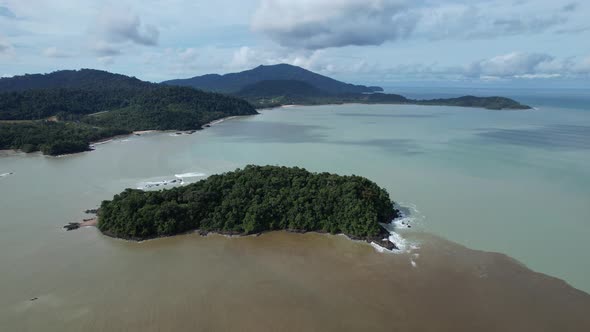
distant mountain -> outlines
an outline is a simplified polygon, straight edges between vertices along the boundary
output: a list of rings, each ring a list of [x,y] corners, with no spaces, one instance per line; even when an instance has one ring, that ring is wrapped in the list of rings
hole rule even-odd
[[[370,87],[345,83],[307,70],[300,67],[284,64],[276,64],[278,65],[260,66],[253,69],[237,73],[232,73],[223,75],[211,74],[185,79],[172,80],[163,82],[168,85],[187,86],[204,90],[226,93],[237,93],[245,87],[263,81],[273,81],[282,80],[301,81],[309,84],[314,87],[331,94],[358,93],[369,93],[379,91],[384,91],[379,87]]]
[[[315,87],[307,82],[292,80],[265,80],[246,86],[233,95],[244,98],[254,97],[254,98],[283,96],[292,97],[316,97],[328,95],[329,93]]]
[[[71,89],[82,89],[89,90],[112,89],[147,88],[154,85],[153,83],[145,82],[133,77],[117,74],[99,70],[87,69],[79,70],[66,70],[58,71],[47,74],[29,74],[5,78],[0,78],[0,92],[4,92],[23,91],[35,89],[54,89],[58,88]]]

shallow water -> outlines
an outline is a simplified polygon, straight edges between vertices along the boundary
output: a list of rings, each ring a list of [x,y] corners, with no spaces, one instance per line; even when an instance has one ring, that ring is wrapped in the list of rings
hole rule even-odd
[[[241,325],[227,317],[235,317],[247,327],[323,329],[367,326],[381,330],[386,319],[418,323],[417,315],[435,315],[436,310],[420,311],[423,304],[409,299],[442,290],[408,288],[413,278],[388,279],[396,271],[404,276],[417,269],[432,279],[435,272],[452,289],[465,291],[459,308],[478,308],[489,314],[500,313],[499,304],[488,311],[479,306],[490,296],[509,296],[498,291],[501,284],[515,292],[537,275],[519,268],[518,264],[504,259],[491,269],[497,272],[519,270],[519,278],[503,275],[493,289],[475,282],[467,291],[460,287],[469,270],[487,258],[453,245],[449,255],[421,261],[429,252],[420,252],[414,269],[409,257],[377,254],[373,248],[343,239],[330,240],[312,236],[299,243],[308,249],[297,249],[297,235],[281,235],[243,240],[185,237],[135,244],[105,238],[92,229],[66,233],[60,229],[67,222],[84,218],[83,211],[127,187],[136,188],[144,183],[175,180],[182,174],[185,182],[198,181],[198,175],[218,173],[253,163],[303,166],[311,170],[363,175],[386,187],[395,200],[413,209],[414,229],[430,232],[475,249],[505,253],[534,270],[563,279],[579,289],[590,292],[590,266],[584,263],[590,250],[590,117],[587,109],[534,104],[536,111],[490,111],[478,109],[388,105],[355,105],[283,108],[265,111],[262,115],[229,120],[192,135],[172,137],[166,133],[134,136],[98,146],[95,152],[57,158],[11,153],[0,153],[0,174],[15,173],[0,177],[0,290],[0,327],[56,330],[65,325],[67,330],[100,330],[123,326],[134,329],[183,328],[194,326],[230,329]],[[516,295],[520,301],[549,295],[567,298],[576,292],[555,280],[549,284],[536,284]],[[522,317],[543,317],[546,303],[531,311],[513,308]],[[422,250],[445,241],[418,235]],[[361,275],[357,270],[372,264],[389,273],[377,274],[373,269]],[[558,310],[576,315],[577,306],[563,304]],[[456,320],[435,317],[451,329]],[[339,274],[331,275],[322,266],[333,268]],[[407,302],[407,309],[400,310],[400,298]],[[349,298],[342,289],[354,289]],[[454,285],[449,278],[459,278]]]

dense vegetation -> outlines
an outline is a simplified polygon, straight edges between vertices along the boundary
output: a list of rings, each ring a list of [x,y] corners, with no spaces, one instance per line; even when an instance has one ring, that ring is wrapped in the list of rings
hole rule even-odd
[[[502,97],[483,97],[465,96],[456,98],[425,100],[413,100],[397,94],[373,93],[356,93],[334,94],[322,90],[302,81],[278,80],[280,81],[262,81],[245,87],[234,95],[247,100],[258,108],[265,108],[291,104],[310,105],[354,103],[375,104],[411,104],[468,107],[478,107],[497,110],[504,109],[529,109],[530,107],[519,103],[511,99]]]
[[[30,152],[41,151],[45,154],[50,155],[59,155],[90,150],[89,143],[117,135],[129,134],[129,131],[122,129],[107,129],[97,128],[87,125],[75,123],[54,122],[44,121],[34,121],[36,122],[12,123],[0,123],[0,149],[19,149],[25,152]]]
[[[6,92],[23,91],[41,89],[73,89],[96,90],[112,90],[149,87],[154,84],[142,81],[134,77],[111,73],[104,71],[88,69],[82,69],[80,70],[66,70],[58,71],[47,74],[29,74],[5,78],[0,78],[0,92]]]
[[[180,79],[163,82],[164,84],[180,86],[187,86],[208,91],[212,91],[226,93],[235,93],[250,85],[263,81],[275,81],[279,80],[298,81],[304,82],[318,89],[325,91],[330,94],[365,93],[383,91],[381,87],[370,87],[345,83],[307,70],[300,67],[284,64],[276,64],[278,65],[260,66],[253,69],[237,73],[232,73],[224,75],[211,74],[185,79]]]
[[[472,107],[484,108],[493,110],[512,109],[529,109],[532,107],[521,104],[510,98],[494,96],[495,97],[485,97],[465,96],[461,96],[463,97],[442,99],[422,100],[416,102],[425,105],[440,105],[449,106]]]
[[[19,148],[25,151],[35,151],[40,150],[47,154],[76,152],[89,150],[88,142],[105,137],[136,130],[197,130],[210,121],[229,116],[257,114],[255,109],[246,101],[229,96],[205,92],[185,87],[173,87],[145,82],[129,77],[96,70],[81,70],[79,71],[61,71],[45,75],[27,75],[0,79],[0,100],[0,121],[3,121],[0,148]],[[15,120],[30,120],[28,124],[14,123]],[[54,121],[60,121],[60,125],[47,123],[47,119]]]
[[[379,241],[386,233],[379,223],[390,222],[397,214],[386,191],[367,179],[359,176],[342,176],[326,173],[312,173],[303,169],[272,166],[248,166],[244,169],[210,177],[205,180],[182,187],[160,191],[145,191],[129,189],[100,204],[98,228],[104,233],[112,236],[130,239],[143,239],[177,234],[193,230],[209,231],[234,234],[249,234],[272,230],[315,231],[346,234],[352,237]]]

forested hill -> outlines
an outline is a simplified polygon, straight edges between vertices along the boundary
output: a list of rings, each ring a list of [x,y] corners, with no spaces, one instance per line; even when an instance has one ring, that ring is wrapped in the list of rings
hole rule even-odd
[[[299,67],[286,64],[279,64],[267,66],[260,66],[250,70],[222,75],[212,74],[185,79],[172,80],[163,82],[163,84],[175,86],[187,86],[208,91],[214,91],[244,98],[258,108],[266,108],[289,104],[314,105],[352,103],[383,104],[410,104],[456,106],[465,107],[478,107],[490,109],[530,109],[528,105],[523,105],[511,99],[502,97],[482,97],[466,96],[458,98],[423,100],[412,100],[396,94],[380,93],[384,90],[379,87],[371,87],[349,84],[315,73]]]
[[[134,77],[130,77],[99,70],[87,69],[79,70],[66,70],[58,71],[47,74],[29,74],[5,78],[0,78],[0,92],[23,91],[37,89],[55,89],[59,88],[72,89],[101,90],[127,89],[134,88],[147,88],[154,85],[151,83],[142,81]]]
[[[261,81],[243,88],[234,95],[245,98],[252,97],[256,98],[265,97],[283,96],[296,97],[317,97],[326,95],[329,93],[317,88],[310,84],[302,81],[290,80],[264,80],[266,81]]]
[[[307,70],[300,67],[284,64],[276,64],[278,65],[260,66],[253,69],[237,73],[232,73],[223,75],[211,74],[185,79],[179,79],[162,82],[166,85],[187,86],[208,91],[213,91],[227,93],[236,93],[247,86],[263,81],[292,80],[305,82],[316,88],[332,94],[355,93],[366,93],[380,91],[384,91],[379,87],[370,87],[345,83]]]
[[[80,70],[55,72],[47,75],[28,75],[11,78],[2,79],[1,84],[6,92],[0,92],[0,143],[0,149],[21,149],[28,152],[40,150],[47,154],[60,154],[84,151],[89,149],[89,143],[96,139],[137,130],[197,130],[207,123],[228,116],[257,114],[256,110],[246,101],[230,96],[205,92],[186,87],[173,87],[141,81],[135,78],[94,70]],[[47,123],[56,121],[60,124]]]
[[[388,234],[378,223],[389,223],[398,215],[386,190],[365,178],[357,176],[342,176],[326,173],[311,173],[304,169],[273,166],[248,166],[244,169],[213,176],[201,181],[182,187],[160,191],[145,191],[129,189],[102,203],[98,213],[98,226],[101,231],[110,236],[137,240],[178,234],[197,229],[203,232],[218,232],[228,234],[250,234],[273,230],[314,231],[346,234],[354,238],[377,242],[389,248],[395,245],[386,240]]]

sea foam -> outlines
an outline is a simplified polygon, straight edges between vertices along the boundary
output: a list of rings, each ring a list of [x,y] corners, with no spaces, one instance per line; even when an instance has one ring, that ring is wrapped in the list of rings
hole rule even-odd
[[[409,206],[395,204],[395,208],[399,211],[399,216],[390,223],[381,223],[380,225],[389,232],[388,240],[396,245],[398,249],[390,250],[384,248],[373,242],[370,244],[379,252],[402,253],[410,253],[411,251],[419,249],[419,246],[415,243],[410,242],[398,233],[399,230],[409,229],[416,223],[420,223],[426,218],[422,215],[421,215],[415,205],[407,205]]]
[[[187,173],[177,174],[173,175],[177,178],[181,178],[180,179],[184,178],[199,177],[205,177],[206,175],[207,174],[196,172],[191,172]]]
[[[185,183],[180,179],[174,179],[172,180],[167,180],[148,182],[140,182],[137,187],[137,189],[143,190],[155,188],[164,188],[168,186],[179,185],[181,185]]]

